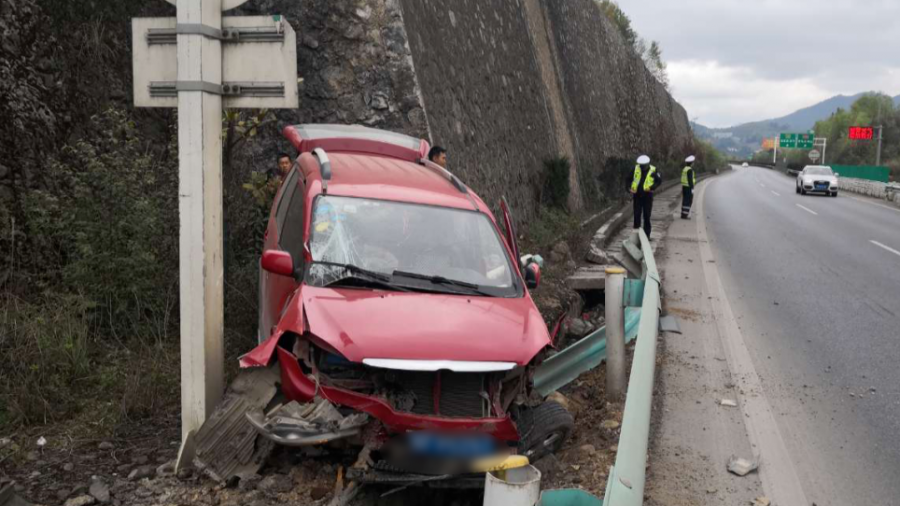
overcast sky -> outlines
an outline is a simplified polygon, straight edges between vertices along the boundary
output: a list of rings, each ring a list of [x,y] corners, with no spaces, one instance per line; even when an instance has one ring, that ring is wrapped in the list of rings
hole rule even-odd
[[[882,91],[893,96],[900,94],[900,0],[619,0],[620,6],[630,18],[637,33],[646,39],[660,42],[675,98],[687,109],[689,117],[707,126],[722,127],[780,116],[838,94],[850,95],[863,91]]]

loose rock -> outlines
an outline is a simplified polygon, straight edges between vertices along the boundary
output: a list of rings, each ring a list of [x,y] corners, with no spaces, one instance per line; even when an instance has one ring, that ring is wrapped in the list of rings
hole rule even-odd
[[[755,499],[751,504],[753,505],[751,506],[771,506],[771,500],[764,496],[760,496]]]
[[[111,442],[105,441],[103,442],[102,442],[98,445],[98,449],[104,451],[112,450],[115,448],[113,444]]]
[[[313,487],[310,491],[310,499],[317,501],[327,496],[331,492],[331,488],[327,487]]]
[[[93,497],[98,501],[102,503],[106,503],[110,501],[110,495],[109,486],[100,479],[98,478],[94,478],[89,488],[89,495]]]
[[[63,470],[67,472],[70,472],[74,470],[74,466],[75,467],[73,463],[67,463],[63,466]]]
[[[64,504],[64,506],[88,506],[96,503],[95,498],[89,495],[83,495],[67,500]]]
[[[582,456],[587,457],[592,456],[596,454],[596,448],[591,444],[586,444],[579,447],[579,452]]]
[[[129,473],[128,478],[130,480],[139,480],[145,478],[149,478],[153,477],[154,473],[153,467],[144,465],[136,468]]]
[[[293,481],[289,476],[283,475],[272,475],[266,477],[260,481],[257,487],[260,491],[272,494],[288,492],[293,489]]]
[[[729,399],[723,399],[720,401],[720,405],[728,407],[737,407],[737,405],[736,401]]]
[[[734,456],[732,456],[727,465],[727,470],[732,473],[739,476],[744,476],[758,469],[758,462],[745,459]]]

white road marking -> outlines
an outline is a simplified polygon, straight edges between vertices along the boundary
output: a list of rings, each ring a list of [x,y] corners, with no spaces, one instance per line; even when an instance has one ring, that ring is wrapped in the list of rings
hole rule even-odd
[[[900,212],[900,208],[893,207],[886,205],[876,203],[863,199],[847,195],[846,192],[843,192],[844,198],[849,198],[861,202],[871,205],[880,207],[897,212]]]
[[[774,194],[776,196],[781,196],[781,195],[773,190],[770,190],[772,194]]]
[[[874,240],[870,240],[871,243],[897,255],[900,256],[900,251],[899,251]]]
[[[814,215],[818,215],[818,213],[804,206],[799,204],[794,204],[798,207]]]
[[[705,205],[705,191],[709,186],[703,186],[697,197],[697,219],[696,228],[707,291],[716,328],[725,350],[726,361],[733,377],[741,379],[742,384],[739,395],[739,404],[744,416],[744,424],[751,446],[759,452],[759,457],[765,462],[758,471],[765,494],[776,504],[795,505],[811,504],[806,496],[793,461],[781,433],[772,408],[757,372],[725,291],[709,241],[704,213]]]

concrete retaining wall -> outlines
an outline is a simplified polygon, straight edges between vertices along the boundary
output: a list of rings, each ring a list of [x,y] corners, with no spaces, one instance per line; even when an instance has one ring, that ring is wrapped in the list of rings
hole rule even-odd
[[[666,167],[662,160],[679,159],[690,149],[692,138],[686,112],[653,77],[592,0],[508,0],[492,2],[462,0],[256,0],[232,14],[284,13],[299,35],[298,69],[302,77],[300,109],[276,112],[279,122],[234,165],[262,171],[273,166],[273,153],[289,147],[278,133],[285,124],[305,122],[359,123],[424,137],[449,149],[449,167],[496,209],[500,196],[507,196],[520,227],[537,214],[545,184],[543,160],[564,155],[571,159],[569,208],[599,209],[622,198],[636,155],[648,153],[665,176],[676,177],[677,167]]]

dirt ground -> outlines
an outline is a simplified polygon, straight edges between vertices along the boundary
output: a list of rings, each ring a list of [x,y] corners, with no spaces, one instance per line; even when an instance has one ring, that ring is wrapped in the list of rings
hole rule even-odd
[[[223,485],[189,471],[173,476],[172,472],[180,441],[179,420],[168,413],[160,416],[117,428],[110,436],[99,438],[100,428],[80,420],[29,428],[13,434],[0,434],[0,489],[10,485],[22,497],[36,504],[73,506],[93,504],[132,505],[243,505],[262,506],[280,504],[329,505],[338,491],[350,485],[342,479],[344,470],[354,462],[356,455],[338,452],[312,456],[283,448],[275,450],[257,476]],[[535,464],[543,471],[542,488],[582,488],[600,497],[605,490],[607,473],[615,458],[623,405],[607,403],[604,398],[604,367],[599,367],[563,389],[559,399],[575,416],[576,429],[560,452]],[[552,244],[536,244],[522,236],[523,252],[538,251],[546,258],[540,287],[532,294],[551,331],[564,313],[598,324],[604,309],[593,301],[586,301],[565,285],[565,280],[583,261],[591,236],[602,223],[602,218],[559,235]],[[481,504],[481,491],[454,491],[414,488],[382,497],[390,488],[364,487],[350,504],[387,506],[426,503],[435,506]],[[563,325],[559,344],[561,348],[577,337],[567,336]]]

